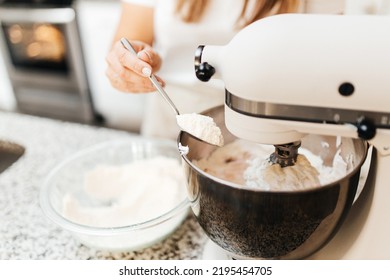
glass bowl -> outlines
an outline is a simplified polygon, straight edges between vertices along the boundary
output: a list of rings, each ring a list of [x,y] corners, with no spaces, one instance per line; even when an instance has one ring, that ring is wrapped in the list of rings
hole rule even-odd
[[[185,180],[182,169],[180,155],[175,141],[159,140],[140,137],[106,142],[90,147],[75,154],[62,162],[52,170],[46,179],[40,194],[40,204],[45,215],[53,222],[68,231],[84,245],[97,249],[113,251],[130,251],[139,250],[150,246],[166,238],[182,223],[188,214],[189,204],[186,194]]]

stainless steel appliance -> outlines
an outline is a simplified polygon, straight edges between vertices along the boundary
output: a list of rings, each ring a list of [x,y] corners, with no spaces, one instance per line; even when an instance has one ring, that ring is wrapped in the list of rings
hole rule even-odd
[[[21,112],[86,123],[95,122],[98,118],[93,106],[83,56],[77,19],[77,11],[72,5],[72,0],[0,0],[0,45],[14,93],[18,108]]]
[[[367,144],[359,139],[343,138],[310,134],[303,138],[300,149],[305,149],[330,166],[339,155],[345,162],[352,153],[354,158],[346,175],[318,187],[314,186],[294,191],[287,184],[283,185],[284,191],[267,190],[262,187],[251,187],[237,182],[235,178],[239,176],[241,167],[244,163],[241,155],[248,151],[255,152],[259,148],[259,144],[240,139],[240,145],[231,145],[239,139],[231,134],[224,124],[225,118],[223,105],[206,111],[202,114],[212,117],[222,132],[225,142],[225,154],[214,146],[207,144],[184,132],[180,134],[179,140],[182,146],[190,148],[184,149],[182,153],[185,164],[185,169],[188,180],[188,196],[192,204],[192,208],[197,219],[211,240],[225,250],[225,256],[229,256],[235,259],[258,258],[271,259],[301,259],[311,255],[331,239],[345,219],[347,214],[351,207],[359,186],[359,178],[364,172],[362,166],[367,156]],[[213,171],[209,167],[204,168],[196,162],[211,158],[218,153],[218,161],[213,160]],[[226,162],[221,173],[215,173],[215,167],[222,162]],[[222,175],[229,172],[228,176]],[[279,174],[279,179],[284,176]],[[329,144],[326,148],[324,143]]]

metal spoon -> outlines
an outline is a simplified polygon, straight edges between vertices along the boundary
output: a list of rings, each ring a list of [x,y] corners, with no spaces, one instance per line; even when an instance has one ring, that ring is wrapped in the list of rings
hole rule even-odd
[[[156,75],[151,74],[149,77],[150,80],[153,84],[157,90],[164,98],[169,104],[172,109],[174,110],[175,114],[179,115],[180,114],[177,108],[167,94],[160,84],[157,80],[155,76]],[[137,56],[137,53],[129,41],[125,38],[121,38],[121,42],[124,47],[133,54]]]
[[[203,135],[202,131],[194,135],[194,131],[193,131],[187,127],[183,127],[178,123],[180,116],[184,116],[179,113],[179,111],[170,98],[163,88],[157,80],[155,76],[152,74],[148,77],[152,83],[157,90],[163,97],[168,103],[174,112],[177,116],[177,125],[184,131],[190,134],[194,137],[202,141],[212,145],[219,146],[223,146],[223,138],[220,130],[215,124],[215,127],[211,127],[212,132],[218,135]],[[129,41],[125,38],[121,38],[120,41],[125,48],[133,54],[137,56],[137,53]],[[204,123],[206,119],[210,117],[195,114],[191,114],[198,118],[193,121],[199,123],[194,123],[194,127],[199,127],[200,122]],[[211,138],[208,136],[213,136]]]

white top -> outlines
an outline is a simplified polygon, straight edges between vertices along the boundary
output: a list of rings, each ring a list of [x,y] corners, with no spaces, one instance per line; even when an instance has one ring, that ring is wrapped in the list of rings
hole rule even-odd
[[[194,55],[196,48],[200,45],[226,45],[237,32],[234,27],[242,8],[243,1],[233,0],[213,0],[199,23],[183,23],[174,13],[176,0],[121,0],[130,3],[154,7],[155,48],[161,55],[163,62],[162,66],[157,74],[166,81],[166,90],[181,113],[198,113],[207,109],[224,103],[224,88],[221,81],[213,80],[206,83],[197,80],[194,70]],[[165,137],[176,139],[179,131],[174,115],[163,99],[157,94],[150,94],[141,131],[145,135],[152,136]],[[300,12],[320,13],[342,13],[345,0],[310,0],[301,2]]]

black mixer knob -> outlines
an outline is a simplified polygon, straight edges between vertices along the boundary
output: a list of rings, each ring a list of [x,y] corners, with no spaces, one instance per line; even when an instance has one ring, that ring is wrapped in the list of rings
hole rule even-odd
[[[215,74],[215,68],[206,62],[203,62],[196,67],[196,75],[199,80],[205,82],[209,81],[211,77]]]
[[[374,123],[371,120],[364,117],[362,117],[358,120],[357,124],[357,128],[358,136],[363,139],[365,140],[369,140],[373,138],[376,134],[376,127]]]

